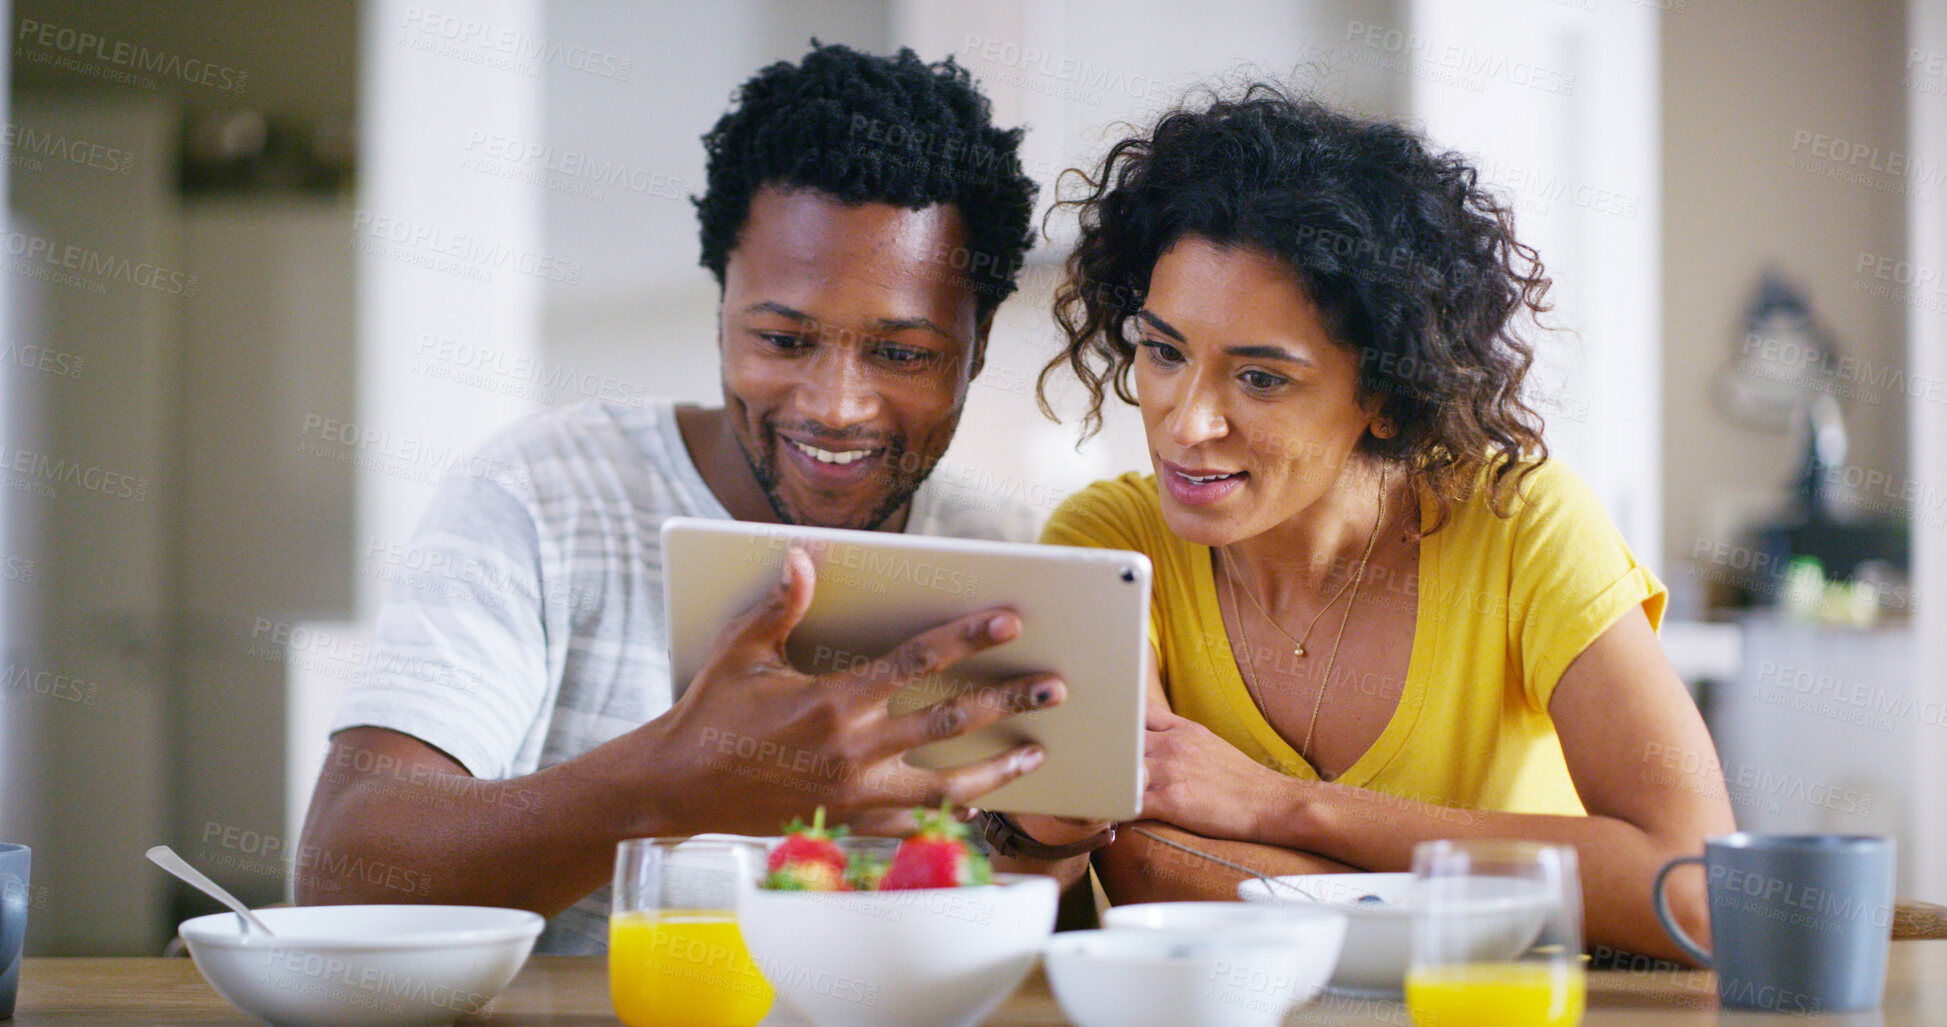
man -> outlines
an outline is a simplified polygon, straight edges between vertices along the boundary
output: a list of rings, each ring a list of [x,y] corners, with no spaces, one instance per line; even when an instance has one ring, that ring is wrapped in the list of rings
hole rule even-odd
[[[530,417],[487,445],[485,465],[524,473],[453,477],[443,484],[413,542],[439,570],[395,587],[381,613],[365,674],[343,703],[305,828],[297,891],[300,902],[450,902],[531,908],[553,918],[540,946],[553,952],[599,952],[606,941],[607,881],[618,839],[715,831],[768,834],[820,803],[841,817],[946,800],[961,805],[1039,765],[1033,745],[946,772],[906,766],[905,750],[1062,700],[1063,683],[1047,674],[1001,683],[916,713],[889,716],[884,699],[905,683],[1018,634],[1019,618],[1004,609],[971,615],[922,634],[864,672],[790,666],[782,647],[816,587],[812,561],[794,549],[775,593],[721,633],[708,666],[692,682],[670,682],[658,528],[676,515],[1032,540],[1032,517],[998,518],[926,481],[950,441],[993,318],[1029,243],[1033,187],[1016,157],[1020,130],[997,130],[963,68],[815,45],[799,65],[775,64],[754,77],[709,135],[707,192],[698,200],[704,265],[719,279],[723,408],[578,406]],[[752,752],[792,754],[755,765]]]

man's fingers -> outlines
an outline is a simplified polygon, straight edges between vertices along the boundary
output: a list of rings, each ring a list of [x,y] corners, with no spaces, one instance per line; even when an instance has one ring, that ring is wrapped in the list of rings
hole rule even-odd
[[[1060,678],[1051,674],[1041,674],[973,688],[920,709],[890,718],[883,736],[884,752],[898,753],[926,744],[962,735],[1015,714],[1057,705],[1065,696],[1065,686]]]
[[[981,761],[944,771],[918,772],[929,778],[923,789],[926,795],[923,805],[936,806],[943,801],[956,806],[971,804],[978,798],[1039,767],[1045,759],[1045,751],[1037,744],[1031,743]]]
[[[939,672],[969,656],[1017,637],[1021,627],[1019,615],[1007,609],[996,609],[962,617],[918,634],[857,671],[847,683],[858,685],[861,698],[866,701],[882,700],[910,682]]]
[[[762,598],[725,630],[725,646],[747,657],[770,656],[781,661],[785,642],[808,610],[815,591],[816,571],[808,554],[794,543],[786,551],[778,583]]]
[[[836,819],[838,823],[850,828],[855,836],[904,838],[914,833],[919,829],[912,805],[894,807],[878,807],[852,811]]]

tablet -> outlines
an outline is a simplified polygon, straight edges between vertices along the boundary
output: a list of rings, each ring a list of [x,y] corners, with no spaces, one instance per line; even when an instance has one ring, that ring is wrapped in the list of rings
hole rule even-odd
[[[1030,672],[1052,671],[1063,676],[1068,694],[1057,707],[1019,714],[974,732],[911,750],[907,761],[927,768],[961,765],[1035,740],[1047,751],[1042,766],[975,801],[984,809],[1123,821],[1139,815],[1151,565],[1145,556],[1133,552],[675,517],[661,528],[672,679],[679,694],[698,673],[722,628],[776,587],[788,545],[801,542],[818,569],[813,603],[786,647],[797,669],[814,674],[866,665],[914,635],[964,614],[1004,605],[1021,615],[1021,634],[901,690],[889,703],[894,713],[919,708],[967,687]]]

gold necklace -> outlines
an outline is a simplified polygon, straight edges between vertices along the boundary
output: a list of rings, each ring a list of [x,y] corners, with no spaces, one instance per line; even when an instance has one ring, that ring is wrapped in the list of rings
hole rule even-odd
[[[1253,605],[1273,628],[1294,644],[1293,655],[1302,658],[1309,656],[1305,644],[1321,616],[1341,599],[1353,583],[1353,578],[1349,576],[1335,595],[1316,612],[1301,638],[1293,638],[1276,620],[1248,587],[1243,589],[1244,596],[1250,599]],[[1220,548],[1220,555],[1226,561],[1229,572],[1228,582],[1231,586],[1233,606],[1236,602],[1236,565],[1227,553],[1227,549]]]
[[[1309,752],[1322,703],[1352,610],[1356,603],[1359,586],[1375,545],[1378,531],[1384,520],[1386,469],[1382,466],[1378,510],[1362,557],[1351,583],[1351,598],[1343,615],[1334,642],[1310,715],[1304,741],[1297,750],[1300,756],[1310,762]],[[1250,673],[1243,678],[1250,696],[1261,712],[1268,716],[1265,705],[1252,680],[1257,674],[1248,635],[1243,632],[1243,622],[1237,601],[1235,575],[1227,572],[1225,576],[1232,603],[1232,609],[1238,613],[1238,623],[1243,643],[1246,664]]]

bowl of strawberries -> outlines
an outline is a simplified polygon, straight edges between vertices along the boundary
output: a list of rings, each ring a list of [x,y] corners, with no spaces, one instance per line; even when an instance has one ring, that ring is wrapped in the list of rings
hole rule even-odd
[[[819,1027],[972,1026],[1003,1002],[1035,965],[1040,949],[1052,932],[1058,898],[1056,881],[1048,876],[995,874],[962,825],[945,808],[917,813],[919,830],[903,840],[849,837],[824,827],[821,810],[810,826],[799,824],[771,846],[761,880],[751,881],[740,897],[738,916],[745,944],[778,997]]]

